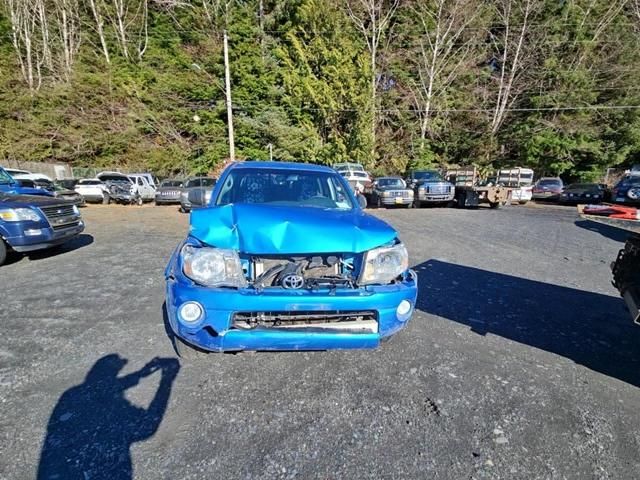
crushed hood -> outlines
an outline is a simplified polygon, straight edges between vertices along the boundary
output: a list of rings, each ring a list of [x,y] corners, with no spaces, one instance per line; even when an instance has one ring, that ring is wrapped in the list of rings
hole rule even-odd
[[[334,253],[346,252],[359,253],[393,241],[397,235],[396,231],[383,221],[360,210],[346,211],[331,210],[309,207],[291,207],[247,204],[230,204],[225,206],[193,210],[191,214],[191,235],[206,244],[221,248],[235,249],[245,253],[258,254],[293,254]]]

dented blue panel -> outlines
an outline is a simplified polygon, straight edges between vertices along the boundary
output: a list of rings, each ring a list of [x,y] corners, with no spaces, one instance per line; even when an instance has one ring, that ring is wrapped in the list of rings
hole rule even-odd
[[[191,214],[191,235],[206,244],[220,248],[234,249],[242,252],[256,254],[309,254],[344,252],[360,253],[394,241],[396,235],[395,230],[381,220],[365,213],[359,209],[346,211],[321,209],[312,207],[301,207],[295,208],[280,206],[245,204],[232,204],[224,206],[195,210]]]

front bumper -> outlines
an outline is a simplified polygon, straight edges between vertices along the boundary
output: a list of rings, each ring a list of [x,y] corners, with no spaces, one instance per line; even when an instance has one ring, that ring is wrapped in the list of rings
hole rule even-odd
[[[333,292],[326,290],[322,291],[267,289],[258,292],[252,288],[241,289],[217,288],[208,288],[195,285],[180,273],[167,276],[166,293],[166,304],[169,322],[174,333],[188,343],[209,351],[274,350],[316,350],[373,348],[377,347],[381,339],[392,335],[405,326],[413,313],[417,295],[417,274],[408,270],[403,281],[392,285],[366,287],[355,289],[339,289]],[[259,326],[249,330],[232,327],[234,312],[309,312],[362,311],[375,311],[378,324],[377,333],[333,330],[328,328],[289,327],[285,328]],[[204,316],[194,325],[186,324],[178,315],[178,308],[187,301],[197,301],[203,308]],[[398,305],[404,300],[411,302],[411,309],[406,315],[398,316],[397,311]]]
[[[155,197],[155,203],[158,204],[180,204],[180,198],[173,198],[159,197]]]
[[[387,197],[381,196],[380,198],[382,205],[387,206],[395,206],[393,205],[403,206],[410,205],[413,201],[413,197]]]
[[[535,200],[556,200],[560,198],[560,193],[557,193],[548,191],[546,192],[533,192],[532,195],[532,199]]]
[[[417,199],[421,202],[445,202],[452,201],[455,195],[455,191],[452,190],[450,193],[440,194],[430,193],[424,192],[419,192]]]
[[[5,238],[9,246],[16,252],[27,252],[55,247],[68,241],[80,234],[84,229],[84,222],[80,220],[78,224],[68,228],[55,230],[49,226],[45,227],[41,225],[33,225],[26,228],[20,226],[20,233],[16,235]],[[38,228],[41,233],[37,235],[25,235],[23,230],[30,230]],[[13,226],[18,228],[18,225]]]

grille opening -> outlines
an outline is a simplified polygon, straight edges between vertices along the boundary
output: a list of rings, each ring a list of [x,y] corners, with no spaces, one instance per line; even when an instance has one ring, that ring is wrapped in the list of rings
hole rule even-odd
[[[50,206],[45,206],[40,208],[46,216],[48,218],[57,218],[75,215],[73,205],[71,204],[64,204],[66,205]]]
[[[359,324],[364,325],[369,325],[373,322],[377,324],[377,315],[375,311],[283,311],[279,312],[235,312],[232,319],[232,327],[240,329],[250,329],[258,327],[275,328],[300,327],[315,327],[320,326],[341,328],[342,327],[353,327],[357,329]]]
[[[52,228],[55,231],[61,230],[78,226],[80,222],[78,221],[73,221],[73,222],[57,225],[53,225]]]

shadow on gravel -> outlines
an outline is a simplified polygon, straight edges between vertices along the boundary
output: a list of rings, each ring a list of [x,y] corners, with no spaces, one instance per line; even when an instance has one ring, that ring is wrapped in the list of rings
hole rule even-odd
[[[69,389],[61,396],[50,417],[38,467],[38,479],[132,479],[132,468],[130,446],[153,436],[162,420],[170,395],[172,384],[180,368],[177,360],[172,358],[154,358],[141,369],[133,373],[118,378],[118,374],[128,361],[115,353],[100,358],[89,371],[83,383]],[[125,391],[136,385],[156,371],[161,371],[161,381],[147,409],[132,404],[125,398]]]
[[[59,255],[86,247],[94,242],[94,237],[89,234],[82,234],[67,242],[58,246],[43,250],[39,250],[26,253],[22,253],[10,252],[6,262],[7,265],[17,263],[25,257],[27,257],[31,260],[39,260]]]
[[[633,324],[621,298],[574,289],[434,260],[430,260],[415,267],[419,275],[418,309],[469,326],[471,330],[481,335],[493,334],[568,358],[593,370],[636,386],[640,387],[640,327]]]
[[[604,224],[588,220],[579,220],[574,223],[575,225],[581,228],[598,233],[605,237],[615,241],[624,243],[631,234],[629,231]]]

